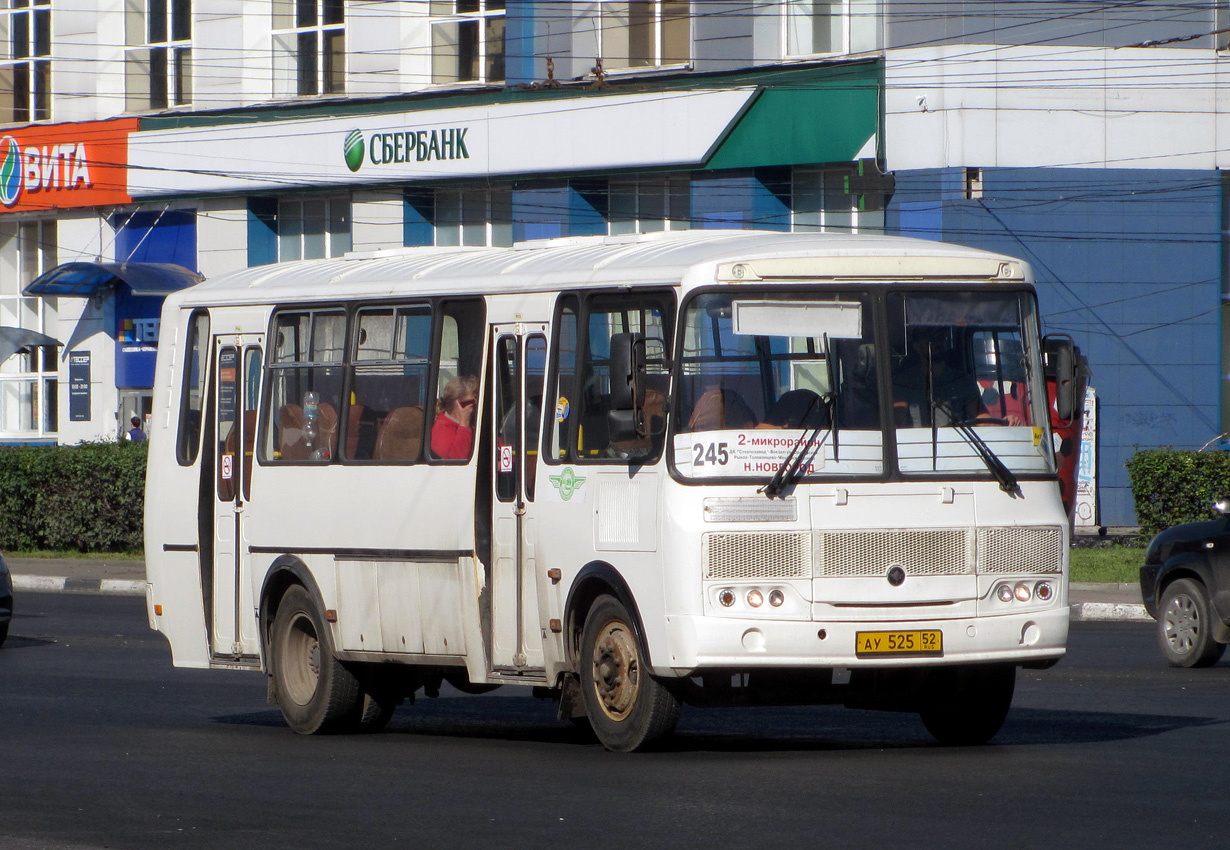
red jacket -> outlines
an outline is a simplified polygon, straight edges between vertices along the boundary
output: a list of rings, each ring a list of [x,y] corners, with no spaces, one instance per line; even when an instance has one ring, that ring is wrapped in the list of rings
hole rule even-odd
[[[431,450],[436,457],[448,459],[463,459],[468,458],[473,444],[473,429],[462,425],[445,414],[440,414],[436,419],[432,427],[431,436]]]

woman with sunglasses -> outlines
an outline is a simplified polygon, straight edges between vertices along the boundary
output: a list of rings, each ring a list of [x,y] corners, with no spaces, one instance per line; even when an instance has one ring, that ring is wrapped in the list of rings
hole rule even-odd
[[[476,409],[478,380],[475,376],[460,376],[449,380],[436,404],[437,416],[431,430],[431,449],[434,457],[446,459],[465,459],[469,456],[474,440],[473,418]]]

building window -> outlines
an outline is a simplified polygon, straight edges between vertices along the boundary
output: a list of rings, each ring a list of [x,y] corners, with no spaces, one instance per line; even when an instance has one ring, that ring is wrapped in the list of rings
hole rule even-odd
[[[191,0],[136,0],[128,5],[126,20],[126,107],[130,112],[184,105],[191,103],[191,39],[192,35]]]
[[[689,6],[688,0],[631,0],[631,2],[600,2],[599,50],[604,70],[653,67],[688,63],[691,59],[691,40]]]
[[[344,93],[346,64],[344,0],[273,0],[273,24],[275,96],[306,96]]]
[[[608,217],[610,234],[645,233],[667,230],[681,230],[689,228],[690,212],[690,179],[686,176],[628,179],[612,179],[609,183]]]
[[[502,82],[505,77],[505,0],[431,0],[433,83],[476,82],[483,83]]]
[[[50,0],[0,0],[0,60],[0,122],[15,123],[49,120],[51,116],[51,18]]]
[[[277,217],[278,261],[339,257],[351,250],[352,244],[351,221],[351,206],[348,198],[311,198],[279,201]]]
[[[0,364],[0,432],[8,435],[17,434],[28,437],[44,437],[54,435],[58,429],[58,346],[48,345],[25,350],[10,357]],[[56,319],[56,300],[52,298],[24,297],[20,291],[37,276],[57,265],[57,229],[55,220],[21,222],[6,234],[15,239],[18,275],[0,277],[0,326],[21,328],[47,334]]]
[[[1215,3],[1214,33],[1216,50],[1221,53],[1230,52],[1230,3],[1225,0],[1220,0]]]
[[[789,0],[784,5],[786,20],[784,53],[788,56],[859,53],[879,49],[879,0]]]
[[[838,232],[843,233],[882,232],[884,225],[883,209],[860,209],[860,196],[849,191],[849,182],[857,172],[849,168],[795,168],[792,173],[791,198],[792,204],[791,229],[796,232]]]
[[[512,212],[512,192],[510,188],[470,188],[455,190],[437,189],[434,197],[435,244],[439,246],[507,246],[513,243]]]

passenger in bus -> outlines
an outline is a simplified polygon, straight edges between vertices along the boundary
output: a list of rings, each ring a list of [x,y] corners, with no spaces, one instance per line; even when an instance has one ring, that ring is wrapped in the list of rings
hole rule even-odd
[[[894,369],[894,404],[898,426],[925,427],[931,425],[933,409],[936,424],[942,426],[972,421],[981,407],[977,382],[961,361],[960,352],[953,348],[942,331],[925,330],[916,334],[911,344],[912,352]]]
[[[437,415],[432,427],[430,444],[434,457],[446,459],[464,459],[469,457],[474,442],[474,430],[472,424],[477,402],[478,379],[473,376],[460,376],[448,381],[436,404]]]

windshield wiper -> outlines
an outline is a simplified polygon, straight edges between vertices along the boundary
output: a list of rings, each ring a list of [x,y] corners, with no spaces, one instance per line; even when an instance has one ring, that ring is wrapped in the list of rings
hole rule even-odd
[[[803,468],[809,454],[805,447],[810,446],[824,426],[822,422],[809,432],[805,429],[801,432],[784,460],[768,483],[758,491],[772,498],[781,494],[789,485],[795,481]],[[805,422],[819,398],[810,401],[800,420],[800,425]],[[822,450],[824,440],[815,446],[815,450]]]
[[[948,405],[937,400],[932,400],[932,407],[943,414],[948,418],[950,424],[967,442],[983,462],[999,484],[1001,490],[1015,497],[1022,495],[1019,484],[1014,474],[998,457],[987,443],[964,421],[959,420]],[[933,434],[935,429],[933,416]]]

